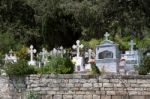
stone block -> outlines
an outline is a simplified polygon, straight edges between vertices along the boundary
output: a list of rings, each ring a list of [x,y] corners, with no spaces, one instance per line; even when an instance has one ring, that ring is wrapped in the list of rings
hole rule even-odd
[[[101,96],[101,98],[99,99],[111,99],[111,96]]]
[[[138,85],[141,87],[146,87],[146,88],[150,87],[150,84],[146,84],[145,83]]]
[[[150,94],[149,96],[145,96],[145,99],[150,99]]]
[[[84,82],[83,87],[92,87],[92,83],[85,83]]]
[[[56,94],[56,91],[47,91],[48,96],[49,95],[54,94]]]
[[[85,95],[84,94],[83,99],[92,99],[92,95]]]
[[[106,92],[104,91],[96,91],[96,94],[99,95],[106,95]]]
[[[83,84],[79,83],[75,83],[74,86],[75,87],[82,87]]]
[[[145,99],[145,96],[130,96],[130,99]]]
[[[100,95],[93,95],[93,99],[100,99]],[[92,99],[92,98],[91,97],[91,99]]]
[[[138,92],[136,91],[128,91],[129,95],[138,95]]]
[[[112,98],[110,99],[122,99],[122,96],[112,96]]]
[[[73,83],[71,84],[75,83],[79,83],[79,79],[69,79],[69,83]]]
[[[73,99],[83,99],[84,98],[83,95],[75,95],[74,94]]]
[[[106,91],[106,95],[116,95],[116,92],[114,91]]]
[[[76,91],[75,94],[79,95],[83,95],[87,92],[83,91]]]
[[[128,83],[137,83],[137,80],[135,79],[130,79],[129,78]]]
[[[63,95],[63,99],[73,99],[73,96],[71,95]]]
[[[113,83],[103,83],[103,87],[113,87]]]
[[[108,83],[111,81],[108,79],[99,79],[99,82]],[[101,82],[101,80],[102,80],[102,81]]]
[[[98,83],[98,79],[90,79],[89,78],[88,83]]]
[[[65,85],[67,86],[65,87],[74,87],[74,84],[69,83]]]
[[[55,95],[54,94],[53,99],[62,99],[62,95]]]
[[[113,83],[118,83],[119,81],[119,79],[110,79],[110,82]]]
[[[137,79],[137,83],[141,83],[145,84],[150,83],[146,80],[140,79]]]
[[[53,99],[52,95],[47,95],[42,99]]]
[[[102,87],[102,83],[93,83],[93,87]]]

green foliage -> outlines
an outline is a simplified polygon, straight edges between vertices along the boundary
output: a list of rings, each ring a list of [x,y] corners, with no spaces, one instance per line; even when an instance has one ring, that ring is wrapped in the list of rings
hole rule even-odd
[[[95,49],[97,44],[98,45],[99,45],[101,41],[101,39],[92,39],[88,41],[84,40],[81,41],[81,42],[85,47]]]
[[[27,98],[28,99],[38,99],[38,94],[36,92],[30,91],[29,93],[28,91]]]
[[[137,69],[140,75],[147,75],[145,74],[150,73],[150,56],[148,56],[144,58],[143,61],[139,67],[137,67]]]
[[[28,65],[26,61],[24,60],[19,60],[19,61],[15,63],[10,63],[12,62],[7,63],[5,68],[6,74],[10,75],[14,75],[18,76],[22,75],[35,74],[37,73],[34,67]]]
[[[91,64],[92,72],[92,74],[101,74],[100,70],[98,68],[95,64]]]
[[[0,0],[0,48],[2,53],[8,52],[8,50],[12,49],[16,49],[22,44],[27,46],[30,44],[36,45],[40,48],[45,44],[49,49],[63,45],[64,47],[68,47],[72,46],[77,39],[83,39],[87,41],[93,38],[97,39],[102,38],[105,32],[107,31],[111,33],[113,40],[115,40],[115,35],[119,35],[120,39],[116,40],[121,44],[121,49],[127,49],[128,47],[126,41],[126,37],[130,37],[131,34],[140,41],[136,43],[140,44],[137,46],[144,46],[148,44],[150,35],[150,8],[150,4],[148,0],[93,0]],[[93,48],[97,42],[94,40],[89,46]],[[146,40],[142,39],[146,37]],[[143,40],[145,42],[140,42]]]
[[[70,59],[66,58],[56,57],[52,57],[49,61],[47,65],[39,69],[38,70],[39,73],[43,74],[52,73],[65,74],[69,74],[73,73],[74,69],[74,66]]]

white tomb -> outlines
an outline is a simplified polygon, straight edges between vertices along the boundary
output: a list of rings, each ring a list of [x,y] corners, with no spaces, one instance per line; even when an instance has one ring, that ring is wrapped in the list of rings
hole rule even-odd
[[[112,41],[111,41],[108,39],[109,35],[106,31],[105,36],[105,40],[101,42],[101,44],[96,46],[96,66],[101,70],[99,71],[113,73],[117,73],[118,71],[119,55],[119,53],[118,44],[116,44]]]
[[[36,65],[36,62],[33,58],[35,52],[36,54],[36,49],[33,49],[33,44],[32,46],[31,44],[30,49],[28,49],[28,53],[30,54],[30,61],[28,61],[28,65]]]
[[[80,47],[82,50],[83,46],[82,43],[80,46],[80,41],[78,39],[76,42],[77,45],[73,45],[72,48],[77,50],[77,54],[76,57],[73,57],[73,61],[75,62],[75,72],[85,71],[84,70],[84,68],[83,57],[80,56]]]

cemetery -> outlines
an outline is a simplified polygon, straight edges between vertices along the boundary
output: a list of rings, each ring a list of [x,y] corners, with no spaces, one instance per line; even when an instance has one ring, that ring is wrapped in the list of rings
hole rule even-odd
[[[150,0],[0,0],[0,99],[150,99]]]

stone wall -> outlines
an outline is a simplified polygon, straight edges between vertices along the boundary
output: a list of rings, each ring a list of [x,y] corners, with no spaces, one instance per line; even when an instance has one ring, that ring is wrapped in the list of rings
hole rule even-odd
[[[11,95],[12,96],[11,90],[12,88],[10,84],[9,83],[9,78],[4,76],[0,76],[0,99],[12,99]]]
[[[41,99],[150,99],[150,76],[126,76],[112,75],[106,76],[80,75],[31,75],[27,77],[26,76],[27,91],[31,91],[36,92],[41,95]]]

